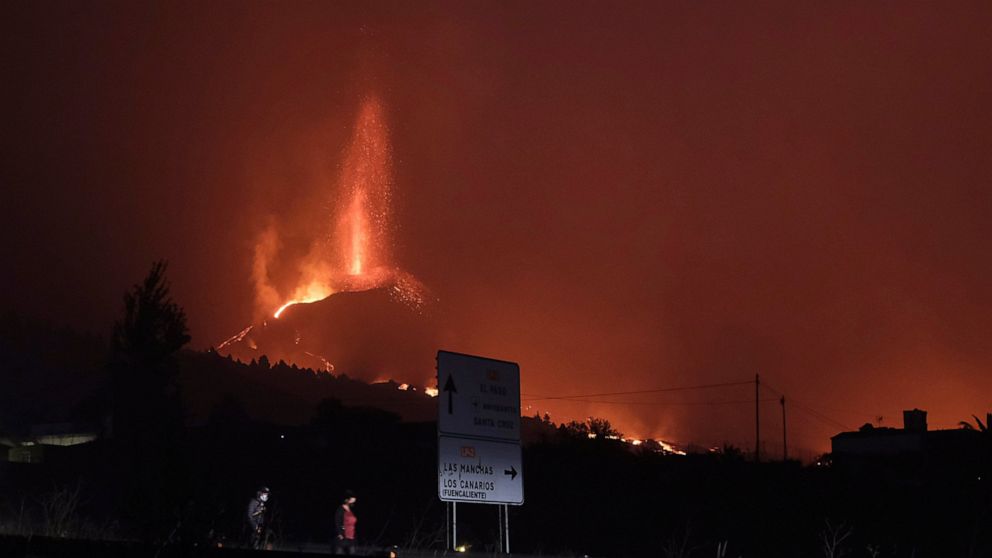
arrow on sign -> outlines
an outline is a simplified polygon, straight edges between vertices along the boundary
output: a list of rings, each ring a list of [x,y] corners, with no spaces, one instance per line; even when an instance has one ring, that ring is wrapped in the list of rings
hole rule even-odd
[[[514,480],[518,473],[515,469],[515,467],[511,465],[511,467],[509,470],[505,470],[503,474],[511,476],[511,480]]]
[[[453,380],[453,376],[449,375],[447,380],[444,386],[443,391],[448,392],[448,411],[449,415],[453,413],[453,393],[458,393]]]

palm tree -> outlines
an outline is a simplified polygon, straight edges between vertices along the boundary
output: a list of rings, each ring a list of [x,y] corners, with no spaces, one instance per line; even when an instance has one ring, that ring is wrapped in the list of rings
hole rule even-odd
[[[987,434],[992,433],[989,429],[990,424],[988,423],[992,422],[992,413],[989,413],[984,424],[981,419],[976,415],[972,415],[976,424],[972,425],[969,421],[960,421],[959,425],[962,429],[969,430],[975,430]]]

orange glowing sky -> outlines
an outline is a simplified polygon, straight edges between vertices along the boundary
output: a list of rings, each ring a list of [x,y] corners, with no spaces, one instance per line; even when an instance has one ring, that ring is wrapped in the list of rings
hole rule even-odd
[[[392,265],[420,279],[437,297],[450,349],[520,362],[525,394],[540,396],[634,391],[647,388],[745,381],[759,373],[775,388],[844,426],[878,420],[897,427],[902,408],[928,408],[933,426],[944,427],[992,409],[992,265],[987,242],[992,236],[992,111],[992,7],[988,3],[764,5],[550,3],[311,3],[286,6],[257,2],[197,6],[57,3],[9,5],[3,20],[4,126],[0,171],[5,190],[1,308],[104,333],[116,315],[121,293],[158,257],[168,257],[175,295],[190,315],[194,344],[204,349],[299,296],[329,267],[351,273]],[[604,415],[635,436],[749,445],[753,426],[747,385],[696,393],[671,392],[531,403],[558,418]],[[839,426],[796,407],[789,426],[794,446],[823,451]],[[778,451],[778,407],[765,402],[766,451]],[[351,149],[363,130],[387,129],[358,149]]]

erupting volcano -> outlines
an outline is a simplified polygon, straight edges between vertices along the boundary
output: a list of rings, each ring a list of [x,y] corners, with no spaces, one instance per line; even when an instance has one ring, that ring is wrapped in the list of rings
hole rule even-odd
[[[381,102],[374,98],[363,101],[335,184],[330,190],[331,216],[298,264],[297,281],[284,290],[273,284],[270,271],[279,248],[279,230],[274,224],[263,230],[256,244],[253,272],[258,320],[218,346],[217,351],[245,361],[265,355],[271,362],[281,360],[304,367],[344,373],[369,379],[387,377],[419,382],[432,375],[432,356],[436,346],[428,313],[428,291],[415,277],[391,265],[389,216],[392,181],[392,171],[389,135]]]

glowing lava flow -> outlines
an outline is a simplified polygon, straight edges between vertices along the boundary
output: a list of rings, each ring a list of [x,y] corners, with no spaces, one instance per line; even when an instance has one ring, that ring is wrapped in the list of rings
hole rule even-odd
[[[292,300],[284,304],[278,309],[274,312],[273,316],[278,319],[283,311],[288,307],[292,305],[296,304],[301,301]]]
[[[295,304],[315,302],[326,298],[335,292],[329,285],[315,281],[295,292],[295,298],[285,303],[274,312],[273,316],[278,319],[285,309]]]
[[[217,346],[217,350],[222,349],[234,343],[240,342],[251,332],[254,327],[252,324],[238,333],[221,343]]]
[[[325,285],[317,283],[312,283],[305,288],[303,297],[291,300],[278,308],[272,316],[278,319],[280,314],[286,309],[295,304],[305,304],[309,302],[315,302],[326,299],[335,292]]]

